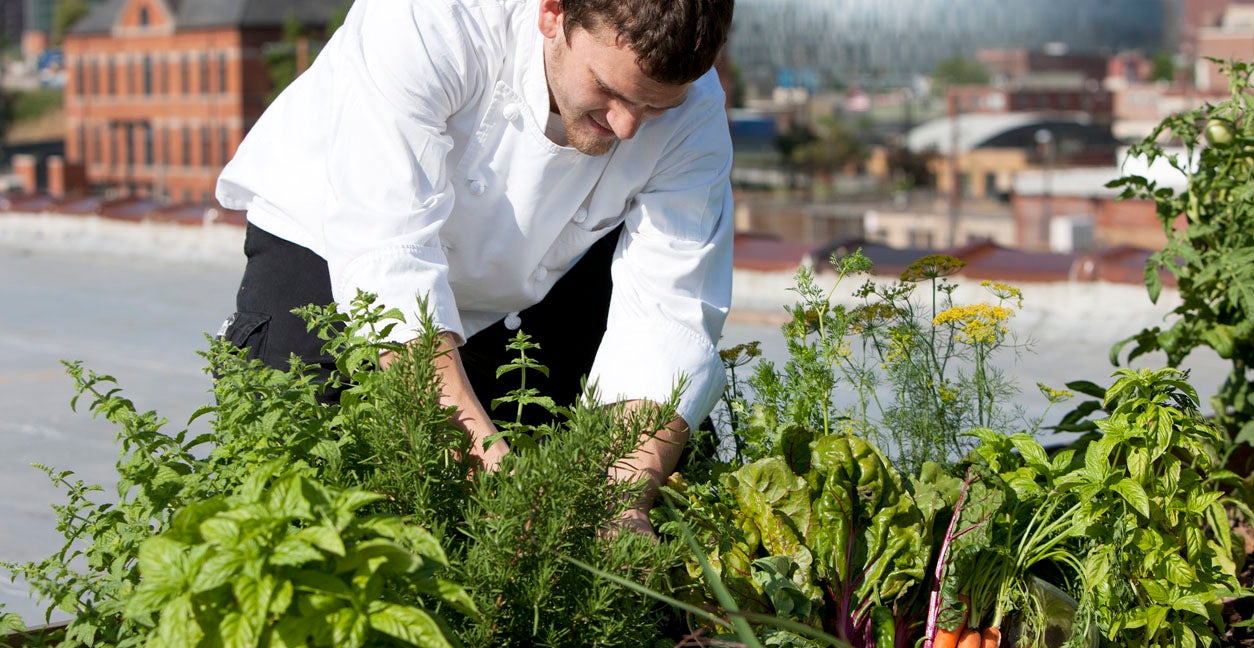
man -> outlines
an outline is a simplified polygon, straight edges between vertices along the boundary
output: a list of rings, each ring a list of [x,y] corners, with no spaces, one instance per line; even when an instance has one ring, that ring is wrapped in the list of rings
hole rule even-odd
[[[508,450],[504,441],[482,448],[495,429],[486,408],[504,337],[520,325],[542,345],[544,364],[561,364],[561,390],[578,390],[578,377],[587,372],[601,402],[655,403],[666,400],[681,377],[685,380],[676,420],[649,440],[617,478],[648,477],[646,499],[624,522],[648,530],[646,512],[658,485],[672,472],[689,430],[708,416],[724,384],[716,347],[730,300],[732,212],[729,182],[730,144],[721,88],[711,68],[730,27],[734,0],[359,0],[312,66],[279,96],[250,132],[219,180],[217,196],[226,207],[248,210],[247,265],[228,337],[271,365],[284,367],[292,351],[309,362],[319,362],[319,343],[288,310],[309,303],[349,302],[359,289],[377,294],[382,303],[414,316],[418,296],[426,295],[448,352],[440,358],[444,402],[454,407],[482,465],[491,470]],[[415,335],[398,327],[393,338],[404,342]]]

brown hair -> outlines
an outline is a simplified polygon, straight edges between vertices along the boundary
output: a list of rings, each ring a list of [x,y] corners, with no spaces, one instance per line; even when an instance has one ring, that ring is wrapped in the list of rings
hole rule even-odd
[[[604,26],[617,33],[621,43],[635,52],[642,71],[656,82],[679,85],[695,81],[712,67],[727,38],[732,19],[734,0],[561,0],[565,34],[568,40],[576,26],[591,32]]]

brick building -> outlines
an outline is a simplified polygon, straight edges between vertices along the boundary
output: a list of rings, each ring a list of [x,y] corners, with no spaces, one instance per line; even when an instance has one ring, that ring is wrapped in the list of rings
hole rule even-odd
[[[173,202],[211,202],[218,174],[264,108],[271,84],[262,53],[267,44],[280,41],[284,23],[293,19],[308,27],[319,27],[348,0],[111,0],[98,4],[66,34],[63,44],[67,73],[65,99],[67,176],[83,175],[89,185],[113,196],[138,196]]]

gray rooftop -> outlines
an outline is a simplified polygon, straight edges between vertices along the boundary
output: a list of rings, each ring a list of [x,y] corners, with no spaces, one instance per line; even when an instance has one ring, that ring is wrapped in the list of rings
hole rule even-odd
[[[174,17],[177,30],[225,27],[254,28],[281,27],[291,16],[307,25],[322,25],[338,9],[347,4],[350,0],[160,0],[169,8]],[[71,33],[87,34],[109,32],[119,14],[129,0],[104,0],[92,6],[90,12],[71,29]]]

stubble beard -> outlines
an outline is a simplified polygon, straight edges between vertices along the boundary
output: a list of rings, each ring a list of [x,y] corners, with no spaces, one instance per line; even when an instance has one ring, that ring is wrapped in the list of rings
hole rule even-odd
[[[585,155],[596,157],[603,155],[609,151],[618,140],[613,136],[602,136],[593,131],[591,126],[586,123],[592,117],[585,113],[577,117],[573,118],[561,113],[561,117],[569,145]]]

